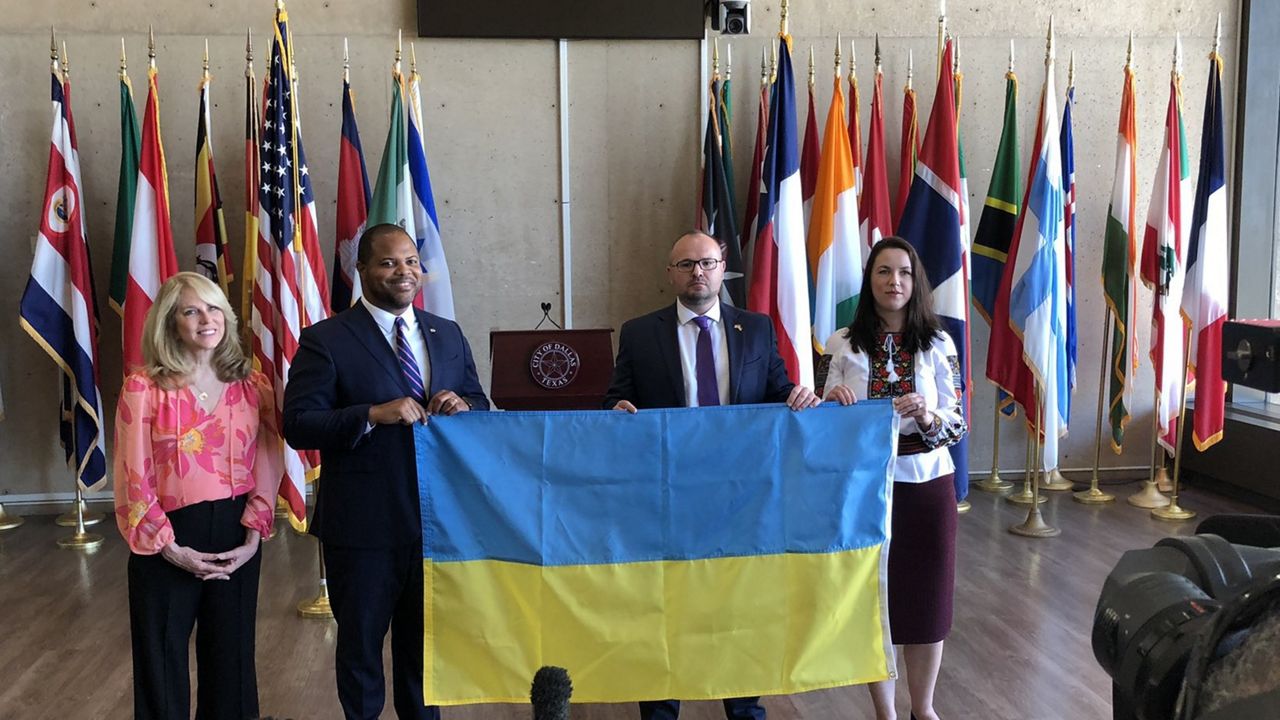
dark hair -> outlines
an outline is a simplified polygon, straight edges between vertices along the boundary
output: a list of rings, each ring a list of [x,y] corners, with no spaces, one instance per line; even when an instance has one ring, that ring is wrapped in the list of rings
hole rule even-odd
[[[901,237],[887,236],[873,246],[864,269],[858,305],[850,325],[844,331],[853,352],[867,351],[877,343],[876,334],[882,331],[882,321],[876,311],[872,288],[872,279],[878,256],[886,250],[897,249],[907,253],[912,268],[913,288],[906,306],[906,318],[904,323],[902,347],[909,352],[916,353],[926,348],[941,332],[940,322],[933,308],[932,290],[915,249]]]
[[[372,242],[380,237],[394,233],[401,234],[413,241],[405,229],[394,223],[382,223],[366,228],[359,238],[357,248],[357,262],[363,264],[369,261],[372,250]]]

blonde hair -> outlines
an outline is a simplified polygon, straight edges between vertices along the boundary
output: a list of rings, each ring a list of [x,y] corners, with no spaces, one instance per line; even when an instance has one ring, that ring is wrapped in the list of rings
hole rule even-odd
[[[180,272],[171,277],[160,289],[145,319],[142,335],[143,372],[161,385],[170,388],[182,385],[185,378],[195,371],[195,362],[176,334],[176,317],[180,295],[188,288],[202,301],[218,308],[224,316],[224,335],[213,354],[211,364],[219,379],[228,382],[244,379],[251,369],[251,364],[239,343],[237,318],[222,289],[204,276],[193,272]]]

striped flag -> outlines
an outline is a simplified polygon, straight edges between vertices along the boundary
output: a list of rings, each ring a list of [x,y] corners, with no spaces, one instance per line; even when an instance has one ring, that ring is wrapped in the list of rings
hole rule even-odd
[[[860,115],[860,93],[853,54],[854,44],[852,40],[849,47],[851,52],[848,79],[848,125],[847,132],[855,184],[860,195],[862,191],[863,174],[862,137]]]
[[[1071,403],[1071,396],[1077,385],[1077,362],[1078,348],[1076,313],[1075,261],[1076,227],[1076,194],[1072,114],[1074,103],[1074,86],[1070,85],[1067,90],[1064,106],[1060,142],[1065,207],[1064,212],[1064,235],[1065,243],[1064,254],[1066,293],[1066,348],[1070,391],[1067,395],[1068,420]]]
[[[178,270],[170,221],[167,173],[160,129],[157,72],[153,62],[148,71],[148,95],[144,111],[141,139],[141,150],[130,244],[129,269],[123,312],[123,343],[124,365],[126,374],[142,364],[141,337],[145,318],[161,285]]]
[[[746,205],[741,237],[741,244],[745,262],[750,261],[754,253],[748,253],[750,243],[758,234],[759,202],[763,191],[761,182],[769,113],[768,107],[769,93],[768,77],[762,60],[762,72],[758,108],[758,120],[754,147],[746,196]],[[754,270],[749,265],[747,269],[754,283]]]
[[[245,90],[245,118],[244,179],[245,199],[244,260],[241,289],[241,321],[246,340],[246,346],[252,348],[255,334],[251,323],[254,291],[257,285],[256,276],[261,264],[257,256],[259,237],[258,217],[260,210],[259,198],[261,177],[260,142],[259,133],[261,125],[260,105],[252,53],[252,36],[249,30],[246,49]],[[267,378],[271,377],[270,372],[266,372]]]
[[[405,86],[398,62],[392,72],[393,88],[388,132],[369,209],[368,225],[372,226],[387,223],[399,225],[413,238],[417,236],[412,209],[412,188],[408,157],[404,102]]]
[[[904,88],[901,134],[900,169],[897,199],[894,206],[894,228],[900,225],[915,174],[920,150],[920,142],[918,126],[917,96],[911,84],[911,72],[909,60],[908,81]]]
[[[884,137],[883,78],[881,66],[877,63],[873,90],[865,173],[860,184],[860,232],[863,243],[869,248],[885,236],[892,235],[893,220],[890,207]]]
[[[197,271],[220,286],[225,294],[229,294],[229,283],[233,278],[221,197],[217,182],[211,141],[210,86],[206,54],[206,67],[200,83],[200,105],[196,147],[197,151],[195,173],[195,238],[196,244],[195,259]]]
[[[88,246],[85,234],[84,205],[78,152],[74,146],[72,112],[56,58],[52,65],[52,132],[43,206],[31,272],[20,302],[20,325],[59,368],[61,381],[60,430],[66,454],[82,490],[91,491],[106,481],[106,461],[97,346],[98,316]]]
[[[365,229],[370,201],[370,188],[356,120],[348,73],[344,70],[342,102],[342,121],[338,168],[335,255],[333,264],[331,310],[335,313],[340,312],[355,303],[360,295],[360,279],[355,267],[358,239]]]
[[[1137,142],[1136,117],[1136,85],[1131,63],[1124,67],[1124,87],[1121,104],[1113,185],[1105,232],[1101,273],[1104,296],[1113,321],[1108,360],[1108,401],[1112,449],[1117,454],[1121,453],[1132,400],[1134,374],[1138,365],[1138,353],[1135,338],[1137,298],[1136,291],[1137,236],[1136,205],[1137,180],[1136,175]]]
[[[759,226],[754,252],[753,269],[748,298],[748,309],[769,315],[774,323],[778,349],[792,381],[812,388],[814,378],[809,339],[810,319],[799,160],[796,132],[795,91],[790,50],[790,35],[779,37],[778,71],[771,101],[762,179]]]
[[[847,129],[843,124],[845,110],[839,74],[833,81],[833,94],[827,118],[812,215],[808,235],[809,272],[814,286],[812,335],[814,351],[820,356],[824,351],[824,344],[838,329],[850,325],[862,285],[862,259],[858,228],[857,187]]]
[[[121,157],[119,168],[114,236],[109,295],[110,305],[123,316],[129,270],[130,245],[140,157],[140,131],[136,114],[131,84],[124,66],[124,59],[122,46],[122,66],[120,72],[120,100]]]
[[[730,209],[736,220],[737,199],[736,194],[736,182],[734,172],[733,148],[731,124],[731,80],[727,62],[725,77],[720,89],[716,104],[718,112],[717,121],[720,129],[721,147],[725,174],[729,191],[728,196]],[[741,246],[738,253],[741,255]]]
[[[741,308],[745,301],[745,284],[740,242],[732,205],[732,191],[726,171],[727,163],[721,152],[725,144],[719,123],[721,115],[716,106],[719,95],[719,78],[713,78],[709,91],[710,100],[705,129],[702,162],[698,228],[722,243],[725,248],[726,270],[721,291],[721,300]]]
[[[301,330],[327,316],[328,289],[316,239],[314,200],[297,115],[297,99],[286,11],[278,5],[265,92],[265,115],[259,155],[258,232],[250,322],[252,329],[252,347],[255,366],[273,382],[276,419],[281,419],[284,390]],[[313,453],[301,453],[287,446],[284,452],[284,471],[280,491],[292,525],[299,530],[306,529],[305,482],[318,472],[318,456]]]
[[[455,316],[450,274],[445,256],[424,145],[423,116],[421,105],[420,77],[414,66],[411,70],[408,86],[407,158],[411,182],[411,199],[416,241],[421,259],[422,286],[415,305],[435,314],[453,320]]]
[[[932,111],[911,188],[898,229],[899,235],[915,248],[934,291],[934,309],[957,347],[956,392],[963,409],[967,408],[967,388],[963,380],[967,375],[968,299],[965,260],[965,240],[962,234],[962,188],[959,161],[953,72],[940,72]],[[968,495],[968,470],[967,443],[962,442],[949,448],[956,467],[954,479],[957,501]],[[953,42],[949,39],[944,47],[942,68],[953,68]]]
[[[1014,263],[1006,267],[1012,281],[1008,303],[1008,325],[1022,340],[1022,359],[1033,376],[1036,388],[1043,398],[1043,411],[1040,425],[1043,438],[1042,470],[1048,471],[1058,466],[1058,440],[1067,430],[1069,386],[1066,340],[1066,244],[1064,216],[1066,205],[1060,149],[1052,53],[1048,60],[1037,125],[1037,142],[1028,179],[1028,192],[1018,228],[1016,249],[1012,248]],[[1031,414],[1039,408],[1034,397],[1027,398],[1015,392],[1014,397]]]
[[[1018,85],[1016,75],[1010,70],[1006,75],[1006,89],[1003,125],[988,192],[972,245],[971,260],[971,293],[973,304],[979,313],[992,327],[996,296],[1000,286],[1019,212],[1022,190],[1020,151],[1018,141],[1017,108]],[[1016,408],[1009,395],[998,388],[996,403],[1005,415],[1012,415]]]
[[[1154,368],[1156,389],[1155,408],[1159,430],[1158,440],[1171,454],[1176,453],[1177,424],[1184,381],[1184,330],[1180,315],[1180,307],[1186,274],[1185,262],[1189,238],[1192,191],[1182,116],[1181,75],[1175,70],[1171,75],[1170,94],[1166,117],[1165,137],[1154,182],[1145,231],[1140,269],[1143,281],[1154,292],[1150,355]]]
[[[1187,253],[1187,274],[1182,300],[1182,313],[1191,330],[1188,354],[1190,361],[1188,385],[1194,383],[1196,400],[1192,428],[1194,445],[1202,452],[1223,438],[1225,387],[1221,374],[1222,329],[1229,300],[1229,244],[1225,174],[1223,113],[1221,87],[1222,59],[1215,50],[1210,57],[1210,69],[1204,113],[1199,170],[1191,224],[1190,246]]]
[[[804,227],[808,227],[812,213],[813,199],[816,191],[818,171],[820,160],[820,149],[816,115],[815,88],[811,80],[808,86],[808,110],[801,149],[800,164],[800,176],[804,214]]]

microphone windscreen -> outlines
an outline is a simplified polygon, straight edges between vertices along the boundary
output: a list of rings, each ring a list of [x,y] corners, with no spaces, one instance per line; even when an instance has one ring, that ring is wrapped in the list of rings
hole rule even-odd
[[[572,684],[567,670],[554,666],[543,666],[535,673],[531,689],[531,701],[534,720],[569,720],[569,703],[572,692]]]

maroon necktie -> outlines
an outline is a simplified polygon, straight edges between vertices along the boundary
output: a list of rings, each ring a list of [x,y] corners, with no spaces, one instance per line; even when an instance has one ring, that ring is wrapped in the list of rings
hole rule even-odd
[[[704,407],[720,405],[716,368],[712,346],[712,339],[710,329],[712,320],[704,315],[694,317],[694,322],[698,325],[699,329],[696,346],[695,369],[698,405]]]

